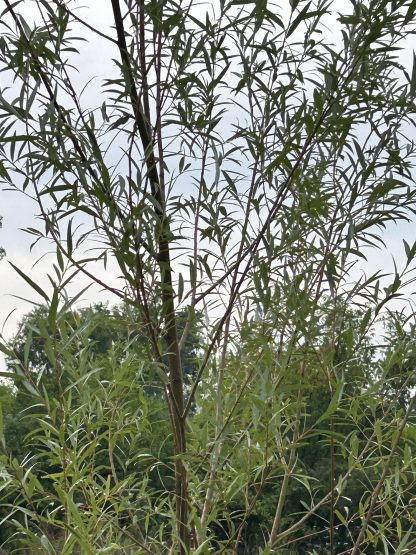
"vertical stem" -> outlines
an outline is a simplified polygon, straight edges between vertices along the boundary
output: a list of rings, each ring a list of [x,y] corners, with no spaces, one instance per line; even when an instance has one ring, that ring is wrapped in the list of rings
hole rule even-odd
[[[296,454],[296,446],[292,445],[288,463],[283,479],[272,527],[270,534],[269,543],[270,548],[273,548],[277,538],[280,528],[282,515],[287,495],[290,478],[294,470]],[[297,421],[295,424],[295,428],[293,436],[293,443],[295,444],[299,431],[299,420],[297,417]]]
[[[174,298],[173,276],[171,267],[170,244],[171,233],[166,211],[165,184],[159,173],[154,148],[151,125],[139,97],[130,60],[119,0],[111,0],[117,37],[117,41],[123,66],[126,88],[129,94],[137,128],[142,143],[147,171],[147,176],[150,182],[152,196],[156,201],[155,211],[156,215],[155,230],[158,247],[158,262],[160,274],[162,297],[162,310],[165,329],[166,351],[166,359],[169,372],[169,394],[168,398],[171,403],[170,411],[174,441],[175,457],[175,475],[176,521],[178,538],[174,540],[175,548],[180,555],[184,555],[188,552],[190,544],[190,533],[188,523],[188,512],[187,473],[181,456],[186,452],[185,419],[182,415],[184,411],[183,380],[178,339]],[[160,145],[160,129],[158,125],[159,131],[158,136]],[[146,96],[147,90],[142,91]],[[160,114],[156,115],[160,121]],[[142,20],[141,25],[145,26]]]
[[[330,554],[333,555],[335,554],[335,528],[334,524],[335,508],[335,498],[334,494],[335,476],[335,457],[334,430],[334,420],[331,416],[330,425],[331,432],[330,449],[331,466],[330,473],[330,486],[331,490],[330,513],[330,525],[329,529],[330,543]]]
[[[292,442],[289,458],[283,479],[275,514],[268,544],[271,550],[275,545],[280,528],[283,510],[286,500],[288,490],[289,482],[294,470],[296,463],[296,445],[298,441],[300,429],[301,407],[302,384],[305,368],[305,363],[302,364],[300,375],[301,379],[297,397],[297,403],[298,403],[294,426]]]
[[[215,433],[216,443],[215,443],[211,458],[210,470],[208,484],[205,498],[201,518],[201,522],[202,534],[206,535],[204,530],[207,524],[210,512],[212,507],[215,487],[215,483],[222,444],[222,440],[220,436],[220,431],[222,427],[222,386],[226,361],[226,356],[228,344],[229,332],[229,324],[230,320],[228,319],[225,326],[223,343],[218,371],[217,392],[216,417],[215,420]],[[203,538],[199,538],[199,543],[202,543]]]

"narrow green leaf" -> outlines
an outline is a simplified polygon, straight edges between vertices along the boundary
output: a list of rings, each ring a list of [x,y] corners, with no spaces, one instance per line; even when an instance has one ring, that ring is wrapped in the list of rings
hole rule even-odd
[[[73,248],[73,244],[72,225],[72,218],[71,218],[68,224],[67,231],[67,252],[69,256],[72,256]]]
[[[33,280],[11,262],[8,263],[13,267],[13,268],[30,286],[40,295],[47,301],[49,301],[49,298],[47,294],[42,290],[40,286],[36,284]]]
[[[179,273],[178,282],[178,301],[179,303],[182,301],[184,289],[184,281],[182,273]]]
[[[339,407],[339,403],[342,397],[344,386],[344,381],[343,379],[338,382],[336,390],[332,397],[327,409],[318,419],[315,424],[316,425],[321,422],[330,418]]]

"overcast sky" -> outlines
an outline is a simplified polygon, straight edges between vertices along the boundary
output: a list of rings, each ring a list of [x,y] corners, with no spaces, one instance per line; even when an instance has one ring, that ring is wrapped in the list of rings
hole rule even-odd
[[[30,275],[33,280],[41,284],[46,284],[46,275],[50,270],[54,256],[45,256],[33,267],[34,262],[48,251],[45,242],[29,251],[33,238],[20,229],[33,225],[36,212],[36,207],[30,200],[15,192],[0,191],[0,213],[3,217],[3,228],[0,232],[0,244],[6,249],[7,257],[0,262],[0,327],[10,313],[14,310],[5,327],[5,335],[9,336],[14,333],[17,323],[25,312],[31,308],[29,304],[14,296],[33,298],[33,292],[9,265],[8,260]],[[94,83],[89,86],[84,95],[84,106],[96,106],[95,93],[103,78],[115,69],[111,60],[117,56],[113,46],[109,43],[98,38],[94,34],[82,32],[90,42],[77,44],[82,54],[78,59],[83,62],[75,81],[81,86],[92,75],[96,76]],[[368,268],[373,272],[377,267],[389,271],[393,269],[392,256],[396,257],[399,267],[404,263],[404,250],[402,244],[403,237],[411,243],[416,239],[415,224],[392,226],[385,232],[386,249],[368,253],[369,261]],[[108,33],[111,20],[111,0],[82,0],[78,4],[86,7],[78,12],[80,16],[86,15],[88,23]],[[84,297],[84,304],[100,301],[116,301],[107,293],[103,293],[96,287],[92,287]],[[411,70],[413,45],[409,43],[402,60]],[[117,270],[110,268],[102,277],[108,283],[116,283]],[[29,22],[36,9],[32,2],[27,2],[27,15]],[[73,285],[73,292],[85,286],[87,281],[81,278]],[[329,22],[333,32],[338,27],[334,16]],[[333,2],[334,8],[341,7],[343,2]]]
[[[6,251],[7,255],[0,263],[0,328],[8,315],[13,311],[4,329],[5,336],[8,337],[13,334],[20,319],[32,307],[29,303],[19,300],[15,296],[33,299],[33,291],[13,270],[8,260],[30,275],[33,280],[48,287],[46,274],[51,271],[51,265],[55,260],[54,254],[47,256],[48,246],[44,241],[30,252],[30,246],[33,242],[33,237],[22,231],[23,228],[40,225],[34,221],[38,210],[35,203],[17,192],[2,190],[0,194],[0,213],[3,217],[3,227],[0,231],[0,244]],[[88,86],[83,95],[83,106],[97,107],[97,99],[96,92],[104,77],[108,78],[112,71],[116,76],[116,70],[112,60],[118,56],[114,46],[82,27],[73,25],[77,36],[84,36],[89,42],[78,42],[77,47],[81,53],[77,60],[82,60],[82,65],[77,67],[78,73],[73,72],[75,85],[82,87],[94,75],[94,81]],[[83,0],[77,4],[81,7],[77,12],[80,17],[85,17],[91,25],[114,34],[109,28],[111,20],[111,0]],[[100,301],[115,301],[108,292],[104,293],[96,287],[92,287],[84,297],[84,304]],[[33,21],[37,12],[35,2],[26,1],[24,14],[29,22]],[[89,284],[87,279],[80,276],[71,289],[72,294]],[[115,270],[109,269],[105,274],[106,283],[115,283],[116,277]],[[6,83],[2,82],[0,86],[4,87]],[[33,266],[38,259],[44,257]]]

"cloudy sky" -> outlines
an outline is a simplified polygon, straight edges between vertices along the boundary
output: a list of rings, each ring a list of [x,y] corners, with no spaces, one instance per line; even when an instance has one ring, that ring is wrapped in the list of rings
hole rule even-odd
[[[16,297],[33,298],[33,293],[29,286],[17,275],[8,262],[10,261],[31,276],[33,280],[47,287],[46,275],[49,271],[55,256],[47,254],[48,244],[42,243],[30,251],[33,238],[21,229],[33,225],[37,209],[32,201],[20,194],[3,190],[0,194],[0,213],[3,217],[3,227],[0,231],[0,244],[6,249],[7,257],[0,262],[0,326],[9,317],[3,331],[6,337],[12,335],[21,316],[30,309],[30,304]],[[77,44],[81,54],[78,59],[82,61],[82,67],[78,67],[79,72],[75,78],[81,87],[92,74],[96,77],[84,93],[84,106],[96,106],[96,97],[95,93],[103,78],[108,76],[115,69],[111,59],[119,57],[113,45],[98,38],[90,32],[77,28],[89,42]],[[410,244],[416,239],[416,226],[412,223],[389,227],[384,236],[387,248],[368,253],[368,266],[357,270],[357,276],[363,268],[373,271],[378,268],[388,271],[393,269],[392,257],[396,258],[399,268],[405,261],[402,238],[406,238]],[[85,17],[90,24],[109,33],[115,33],[109,29],[111,20],[111,0],[81,0],[78,5],[85,6],[78,11],[79,17]],[[108,293],[104,293],[97,287],[93,287],[84,296],[83,304],[99,301],[115,301]],[[409,42],[405,51],[402,55],[402,61],[411,70],[414,45]],[[35,17],[36,9],[35,2],[25,2],[25,14],[29,22]],[[111,268],[102,276],[107,283],[116,283],[117,269]],[[72,292],[82,289],[87,283],[86,279],[80,278],[73,285]],[[332,32],[336,32],[337,26],[335,15],[327,21]],[[334,11],[346,4],[337,1],[333,3]],[[409,298],[413,291],[409,288]],[[4,87],[6,83],[1,83],[0,87]]]
[[[16,273],[7,261],[9,261],[19,267],[35,281],[48,288],[46,274],[51,271],[51,265],[54,260],[54,254],[47,254],[50,249],[46,243],[42,243],[29,250],[34,238],[24,232],[23,228],[40,225],[34,220],[38,211],[36,204],[28,198],[14,191],[1,190],[0,195],[0,213],[3,217],[3,227],[0,231],[0,244],[6,250],[7,256],[0,263],[0,329],[8,315],[13,311],[4,328],[4,333],[7,338],[13,333],[22,316],[30,309],[31,305],[15,297],[16,296],[33,299],[33,291]],[[111,60],[119,56],[110,42],[98,39],[96,35],[80,26],[73,26],[77,36],[83,36],[89,42],[77,42],[80,53],[78,60],[82,60],[82,66],[77,67],[78,73],[73,72],[75,84],[81,87],[94,75],[94,80],[87,88],[83,96],[84,106],[96,107],[96,91],[103,79],[116,70]],[[111,1],[81,0],[77,13],[95,27],[110,32]],[[96,287],[92,287],[84,297],[84,304],[99,301],[114,301],[108,293],[104,293]],[[35,2],[25,1],[23,13],[28,22],[34,21],[38,11]],[[80,276],[72,288],[72,293],[85,287],[89,282]],[[116,281],[116,271],[110,268],[104,276],[107,283]],[[1,89],[6,85],[4,80],[0,82]]]

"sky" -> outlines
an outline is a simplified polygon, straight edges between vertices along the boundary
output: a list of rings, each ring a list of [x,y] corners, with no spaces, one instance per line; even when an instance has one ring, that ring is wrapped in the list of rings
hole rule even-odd
[[[39,225],[36,215],[39,211],[35,202],[15,191],[9,191],[2,189],[0,193],[0,214],[3,218],[3,226],[0,230],[0,244],[6,251],[7,256],[0,262],[0,330],[7,318],[3,331],[5,337],[11,337],[23,315],[31,309],[31,304],[16,297],[33,298],[33,291],[14,271],[9,262],[19,267],[35,281],[48,287],[46,275],[51,271],[51,265],[56,259],[51,247],[44,242],[30,249],[34,237],[23,231],[24,228]],[[95,76],[94,81],[87,87],[83,96],[84,105],[96,106],[96,89],[105,77],[116,71],[112,59],[117,57],[117,53],[111,44],[97,38],[94,33],[77,26],[76,35],[85,37],[89,42],[78,42],[77,47],[80,52],[79,60],[82,60],[82,66],[77,66],[77,72],[73,72],[75,83],[83,86],[91,76]],[[101,8],[97,9],[97,2],[93,0],[83,0],[76,5],[80,6],[77,12],[80,17],[85,17],[91,25],[108,31],[111,19],[111,2],[106,0],[98,2]],[[108,292],[104,293],[97,287],[92,287],[83,297],[83,304],[88,304],[96,302],[116,302]],[[38,11],[35,2],[25,2],[23,13],[28,22],[33,21]],[[74,294],[88,285],[87,279],[80,276],[68,292]],[[105,273],[105,280],[109,283],[116,283],[116,270],[110,267]],[[4,87],[6,83],[0,81],[0,87]]]
[[[30,199],[16,192],[0,190],[0,213],[3,217],[3,227],[0,231],[0,245],[5,248],[7,255],[0,263],[0,328],[5,321],[3,333],[7,338],[14,334],[18,323],[32,305],[21,298],[33,298],[33,291],[13,269],[9,262],[19,267],[30,276],[32,280],[47,287],[47,273],[51,271],[51,266],[54,261],[54,254],[48,254],[48,245],[43,243],[30,250],[33,238],[21,229],[34,225],[37,207]],[[86,82],[88,76],[95,75],[95,79],[84,92],[84,105],[96,106],[95,92],[104,77],[115,71],[113,58],[118,57],[113,45],[102,40],[92,33],[83,29],[82,34],[89,41],[77,44],[81,54],[78,59],[82,61],[82,67],[78,66],[78,74],[74,78],[80,85]],[[416,238],[416,226],[414,222],[409,224],[391,225],[383,235],[386,245],[382,250],[368,252],[368,264],[356,269],[357,278],[363,269],[373,271],[377,268],[387,271],[393,271],[392,256],[400,267],[404,262],[405,258],[402,240],[404,237],[411,245]],[[115,34],[109,28],[111,20],[111,0],[83,0],[76,3],[81,7],[78,13],[80,17],[87,15],[88,22],[96,28]],[[86,305],[99,301],[112,303],[116,301],[109,293],[100,291],[99,287],[94,286],[83,295],[82,303]],[[103,280],[111,284],[117,284],[117,269],[110,266],[107,271],[100,270]],[[409,43],[401,61],[411,69],[413,54],[413,44]],[[79,277],[70,289],[70,293],[74,293],[88,285],[87,278]],[[35,2],[25,2],[25,14],[29,22],[36,12]],[[333,32],[338,27],[334,16],[327,21]],[[337,0],[333,2],[334,9],[341,9],[343,3]],[[413,291],[409,288],[409,299]],[[0,362],[0,372],[4,363]]]

